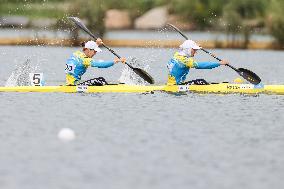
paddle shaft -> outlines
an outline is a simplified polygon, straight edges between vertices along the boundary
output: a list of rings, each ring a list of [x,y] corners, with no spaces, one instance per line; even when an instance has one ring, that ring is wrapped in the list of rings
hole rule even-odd
[[[104,44],[101,45],[107,49],[118,58],[120,59],[122,57],[118,55],[115,51]],[[132,69],[134,69],[134,67],[133,67],[129,64],[126,62],[124,63],[127,65]],[[98,38],[94,37],[95,40]]]
[[[126,62],[124,63],[132,69],[132,70],[146,81],[151,84],[154,84],[154,79],[145,71],[139,68],[135,68]],[[79,18],[75,17],[69,17],[75,24],[87,33],[93,38],[96,40],[99,38],[95,36],[82,22]],[[121,58],[115,51],[104,44],[101,45],[103,46],[107,49],[113,54],[120,59]]]
[[[221,59],[214,55],[214,54],[203,48],[201,48],[201,50],[208,54],[219,61],[223,61]],[[229,64],[227,64],[225,65],[231,68],[237,72],[239,72],[239,70],[231,65]]]
[[[96,36],[90,31],[81,23],[79,19],[72,17],[71,17],[78,25],[78,26],[90,35],[93,39],[97,40],[99,38]],[[119,55],[112,49],[103,43],[102,46],[104,47],[114,55],[118,58],[120,59],[122,57]],[[130,67],[130,68],[134,69],[131,65],[126,62],[124,63]]]

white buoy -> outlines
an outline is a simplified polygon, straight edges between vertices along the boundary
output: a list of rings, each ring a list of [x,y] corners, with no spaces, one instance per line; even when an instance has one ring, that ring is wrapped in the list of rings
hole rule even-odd
[[[58,136],[58,138],[63,141],[66,142],[67,142],[71,141],[75,139],[75,133],[72,129],[68,128],[63,128],[59,131]]]

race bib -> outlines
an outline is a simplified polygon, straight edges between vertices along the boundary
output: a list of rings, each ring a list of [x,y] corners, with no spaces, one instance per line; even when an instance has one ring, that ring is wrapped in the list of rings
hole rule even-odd
[[[68,64],[67,62],[65,69],[65,72],[66,74],[69,73],[75,74],[74,73],[76,67],[77,66],[71,63]]]
[[[170,73],[171,73],[174,66],[175,65],[171,62],[170,61],[167,65],[167,67]]]

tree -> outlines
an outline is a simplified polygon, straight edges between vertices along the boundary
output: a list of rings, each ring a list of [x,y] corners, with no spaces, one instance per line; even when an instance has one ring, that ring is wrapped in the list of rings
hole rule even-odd
[[[71,5],[69,9],[68,14],[71,16],[77,16],[87,21],[87,27],[92,31],[100,36],[103,36],[105,30],[104,23],[105,12],[107,9],[106,2],[103,0],[87,0],[89,1],[83,0],[75,0]]]
[[[268,15],[267,21],[267,25],[269,29],[271,35],[276,39],[278,44],[279,44],[279,47],[283,49],[284,47],[284,18],[282,12],[284,8],[284,1],[282,0],[271,0],[267,15]]]
[[[219,16],[222,15],[222,9],[223,11],[222,5],[226,3],[229,0],[213,0],[215,1],[209,0],[190,0],[192,1],[184,0],[171,0],[170,3],[172,10],[175,13],[183,15],[184,19],[185,19],[189,22],[195,23],[199,29],[203,29],[207,27],[212,26],[212,19],[214,19]]]
[[[269,2],[269,0],[232,0],[225,6],[224,11],[224,18],[227,22],[226,27],[228,34],[232,34],[234,35],[239,32],[242,33],[243,37],[243,48],[247,48],[250,40],[251,30],[255,27],[260,24],[265,16],[265,13],[266,7]]]

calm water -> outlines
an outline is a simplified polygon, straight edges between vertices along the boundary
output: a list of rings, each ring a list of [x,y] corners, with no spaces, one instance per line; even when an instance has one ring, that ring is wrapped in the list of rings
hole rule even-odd
[[[284,116],[284,96],[202,95],[195,94],[179,95],[172,95],[164,93],[146,94],[70,94],[10,93],[0,93],[0,187],[7,189],[32,189],[45,188],[72,189],[110,188],[114,189],[137,188],[170,189],[174,188],[217,189],[238,188],[261,189],[279,189],[283,188],[284,170]],[[6,80],[17,65],[29,58],[44,74],[48,85],[64,83],[65,60],[75,48],[31,47],[2,47],[0,49],[0,85],[4,85]],[[259,74],[264,83],[273,83],[284,84],[284,53],[280,51],[258,51],[214,50],[216,54],[229,60],[234,66],[248,68]],[[159,85],[166,82],[166,71],[165,64],[173,52],[173,49],[135,49],[121,48],[116,50],[120,55],[137,57],[152,67],[149,71]],[[210,81],[231,81],[238,75],[226,67],[209,70],[193,70],[190,78],[204,78]],[[119,78],[123,65],[117,65],[109,69],[101,70],[89,69],[85,79],[99,75],[115,82]],[[76,132],[77,138],[69,143],[64,143],[57,139],[57,132],[64,127],[69,127]],[[114,57],[106,52],[98,56],[98,59],[109,59]],[[197,57],[198,60],[213,60],[200,52]]]

